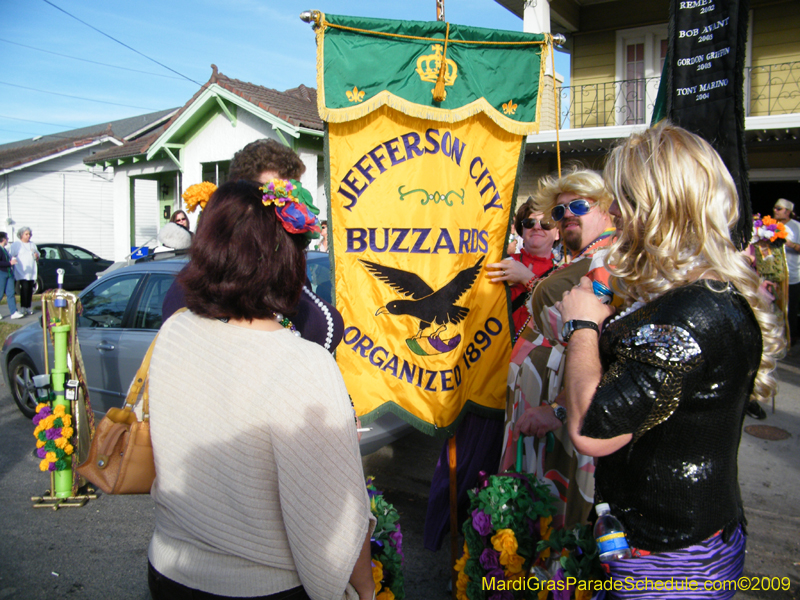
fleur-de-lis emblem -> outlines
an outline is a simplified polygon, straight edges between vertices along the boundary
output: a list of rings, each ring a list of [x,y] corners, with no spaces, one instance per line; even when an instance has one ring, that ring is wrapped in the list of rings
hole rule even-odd
[[[354,86],[353,90],[347,90],[346,95],[349,101],[357,103],[362,102],[364,97],[365,93],[364,91],[358,90],[357,86]]]
[[[506,115],[511,115],[515,114],[518,104],[514,104],[513,99],[502,105],[503,111]]]

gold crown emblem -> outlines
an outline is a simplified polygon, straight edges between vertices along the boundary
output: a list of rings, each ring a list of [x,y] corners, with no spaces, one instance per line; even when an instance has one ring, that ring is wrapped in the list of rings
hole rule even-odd
[[[436,83],[438,78],[442,63],[443,47],[441,44],[435,44],[430,47],[435,53],[421,56],[417,59],[416,67],[416,71],[422,81]],[[452,86],[456,80],[458,68],[456,62],[446,57],[445,64],[444,82],[446,86]]]

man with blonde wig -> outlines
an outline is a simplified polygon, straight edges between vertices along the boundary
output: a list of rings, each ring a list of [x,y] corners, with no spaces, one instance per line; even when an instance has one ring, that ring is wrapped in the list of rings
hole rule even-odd
[[[625,528],[634,557],[608,563],[614,584],[628,577],[658,583],[715,580],[706,598],[731,598],[737,591],[721,584],[736,580],[742,573],[745,553],[744,516],[737,476],[737,457],[746,402],[767,399],[775,392],[774,361],[783,348],[782,329],[759,291],[760,280],[732,240],[730,230],[739,221],[736,187],[720,157],[704,139],[674,125],[667,122],[626,139],[611,153],[603,174],[616,199],[612,212],[620,216],[622,227],[606,258],[616,287],[628,308],[612,320],[613,310],[599,302],[586,278],[557,304],[563,319],[591,322],[595,327],[577,330],[572,337],[565,367],[565,401],[570,439],[580,452],[599,458],[595,471],[596,500],[606,502]],[[610,598],[641,598],[645,592],[615,588]]]
[[[604,259],[615,231],[609,211],[612,199],[599,173],[575,166],[563,174],[543,178],[534,199],[537,209],[557,225],[565,248],[566,262],[534,285],[528,308],[532,316],[529,326],[522,332],[513,349],[508,379],[506,418],[501,471],[510,468],[515,462],[517,437],[519,430],[532,437],[526,438],[526,470],[537,474],[559,500],[553,526],[570,526],[586,521],[593,502],[593,460],[575,451],[567,433],[565,411],[556,401],[562,385],[564,351],[573,331],[588,326],[584,323],[563,323],[554,305],[585,276],[609,299],[608,275]],[[550,452],[546,450],[547,435],[551,431],[556,444]]]

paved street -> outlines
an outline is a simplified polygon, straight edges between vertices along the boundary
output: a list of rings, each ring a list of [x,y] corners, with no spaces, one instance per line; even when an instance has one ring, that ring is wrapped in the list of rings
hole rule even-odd
[[[147,600],[146,551],[152,529],[153,505],[149,496],[102,497],[79,509],[44,510],[31,508],[30,496],[41,494],[48,486],[48,477],[37,470],[38,460],[32,456],[33,441],[31,424],[19,412],[4,385],[0,387],[0,501],[3,507],[0,517],[0,557],[0,600],[79,599]],[[791,592],[741,592],[737,598],[797,599],[800,574],[800,353],[781,362],[778,373],[782,382],[775,415],[770,412],[767,421],[746,420],[746,425],[774,425],[792,434],[790,438],[779,441],[765,441],[744,433],[740,455],[740,481],[749,524],[748,550],[745,574],[792,578]],[[364,459],[365,473],[377,476],[376,484],[399,510],[404,536],[406,587],[409,600],[445,600],[449,574],[449,544],[436,554],[422,550],[422,533],[429,482],[442,443],[415,432],[404,439]]]

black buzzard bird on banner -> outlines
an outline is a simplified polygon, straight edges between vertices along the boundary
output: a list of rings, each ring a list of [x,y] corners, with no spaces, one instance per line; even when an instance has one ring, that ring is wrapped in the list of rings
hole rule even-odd
[[[408,299],[393,300],[379,309],[375,314],[407,315],[419,319],[419,330],[414,338],[420,338],[424,330],[436,323],[438,327],[431,337],[436,337],[444,331],[449,323],[458,324],[468,315],[470,309],[456,304],[460,297],[474,284],[485,257],[482,256],[476,264],[461,271],[448,283],[436,291],[414,273],[364,260],[359,260],[371,274]]]

